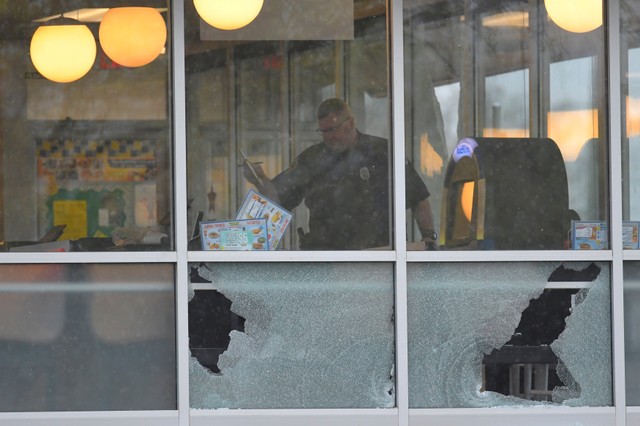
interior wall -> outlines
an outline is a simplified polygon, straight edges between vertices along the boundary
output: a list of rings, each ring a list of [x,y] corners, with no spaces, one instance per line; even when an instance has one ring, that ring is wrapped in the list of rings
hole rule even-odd
[[[30,78],[26,80],[27,100],[27,120],[62,120],[69,117],[75,120],[166,120],[168,115],[167,96],[158,96],[167,92],[167,55],[163,55],[148,65],[138,68],[118,67],[109,60],[100,52],[95,66],[87,75],[73,83],[60,84],[41,78]],[[29,61],[28,68],[34,68]]]
[[[36,171],[35,142],[31,139],[27,120],[25,115],[27,99],[27,85],[25,81],[26,74],[16,71],[25,69],[24,64],[28,59],[24,50],[24,42],[4,42],[0,50],[0,74],[1,92],[4,100],[1,105],[3,121],[1,129],[0,150],[3,154],[2,163],[3,178],[2,185],[2,199],[5,207],[0,209],[4,214],[2,224],[4,240],[28,240],[37,238],[37,210]]]

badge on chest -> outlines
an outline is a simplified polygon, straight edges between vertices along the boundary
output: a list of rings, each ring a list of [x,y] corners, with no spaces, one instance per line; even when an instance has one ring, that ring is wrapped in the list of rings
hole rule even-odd
[[[361,169],[360,167],[359,174],[360,178],[364,181],[368,181],[370,177],[370,172],[368,168],[366,167],[362,167]]]

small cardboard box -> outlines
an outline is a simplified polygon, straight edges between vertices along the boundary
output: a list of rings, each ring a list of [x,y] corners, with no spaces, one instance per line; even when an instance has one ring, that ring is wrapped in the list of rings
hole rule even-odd
[[[572,248],[578,250],[603,250],[607,249],[608,243],[608,231],[606,222],[598,221],[572,221]]]
[[[636,250],[639,249],[639,228],[640,222],[632,221],[624,221],[622,227],[623,250],[624,249]]]

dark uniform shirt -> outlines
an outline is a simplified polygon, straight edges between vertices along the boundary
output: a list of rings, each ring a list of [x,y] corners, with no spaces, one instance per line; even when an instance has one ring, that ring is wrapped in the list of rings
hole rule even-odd
[[[309,232],[301,242],[301,249],[318,249],[335,250],[372,248],[389,245],[390,189],[388,144],[385,139],[358,133],[358,142],[352,149],[339,153],[334,153],[322,142],[302,151],[291,166],[273,179],[281,204],[290,211],[303,201],[309,210]],[[428,190],[414,169],[408,165],[406,169],[407,208],[412,208],[429,196]]]

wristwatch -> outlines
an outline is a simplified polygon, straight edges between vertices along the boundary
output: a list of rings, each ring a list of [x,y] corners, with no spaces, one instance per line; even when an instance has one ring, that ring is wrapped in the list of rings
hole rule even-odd
[[[437,241],[438,236],[437,234],[434,230],[429,229],[421,231],[422,239],[422,240],[429,239],[435,241]]]

